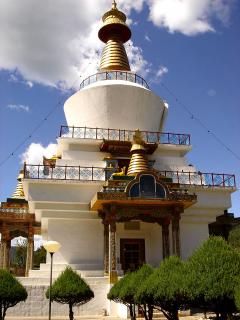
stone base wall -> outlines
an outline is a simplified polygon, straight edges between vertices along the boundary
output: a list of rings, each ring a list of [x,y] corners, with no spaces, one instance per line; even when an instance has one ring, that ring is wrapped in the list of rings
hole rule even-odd
[[[49,301],[45,298],[45,293],[48,287],[47,283],[47,279],[40,281],[36,279],[35,284],[34,283],[34,279],[25,278],[27,279],[25,281],[22,277],[21,281],[27,290],[28,294],[27,300],[16,305],[15,307],[8,309],[7,316],[22,317],[39,317],[48,315],[48,311]],[[78,307],[74,307],[74,316],[99,316],[108,315],[110,308],[110,303],[107,298],[107,294],[109,290],[110,286],[108,283],[108,278],[100,277],[102,278],[91,278],[85,279],[86,281],[94,292],[94,298],[87,303],[83,305]],[[52,305],[52,316],[68,316],[68,306],[53,302]]]

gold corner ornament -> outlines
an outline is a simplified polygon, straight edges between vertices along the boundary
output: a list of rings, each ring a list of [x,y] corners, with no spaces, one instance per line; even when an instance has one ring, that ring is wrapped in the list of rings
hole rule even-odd
[[[23,188],[22,180],[24,176],[24,174],[23,170],[20,170],[17,180],[18,180],[18,182],[15,190],[11,197],[11,198],[16,199],[23,199],[25,196]]]
[[[131,37],[131,32],[130,28],[126,25],[126,16],[122,11],[118,10],[116,1],[113,1],[111,10],[107,11],[102,17],[103,25],[100,29],[98,33],[99,39],[105,43],[106,45],[102,53],[100,64],[100,70],[103,71],[119,70],[130,71],[130,67],[127,55],[124,47],[124,43],[128,41]]]
[[[133,136],[132,148],[130,149],[131,155],[130,163],[128,168],[127,175],[134,176],[135,176],[139,173],[149,170],[148,161],[146,157],[146,150],[144,146],[145,143],[143,139],[141,131],[138,128]]]

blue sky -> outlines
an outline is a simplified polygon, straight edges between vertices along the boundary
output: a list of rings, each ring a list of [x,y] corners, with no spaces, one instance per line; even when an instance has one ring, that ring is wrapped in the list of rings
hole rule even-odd
[[[236,173],[237,185],[240,186],[240,153],[239,144],[240,128],[239,124],[240,114],[239,102],[240,64],[239,59],[240,5],[238,1],[210,0],[138,0],[134,1],[118,0],[119,7],[127,13],[132,31],[132,41],[126,46],[132,66],[132,70],[143,76],[155,92],[169,103],[169,113],[164,132],[190,133],[193,149],[188,156],[189,162],[194,164],[201,172]],[[43,152],[51,153],[52,147],[48,144],[55,143],[59,134],[60,126],[66,124],[62,104],[57,104],[76,91],[81,81],[90,74],[95,73],[103,44],[96,38],[102,14],[110,7],[112,1],[102,0],[87,2],[83,0],[59,0],[40,2],[29,1],[3,0],[0,5],[0,36],[1,40],[0,59],[0,140],[1,149],[0,161],[4,160],[21,142],[26,141],[0,168],[0,200],[4,201],[14,190],[24,152],[26,158],[32,161],[37,161]],[[229,210],[240,216],[239,190],[232,195],[233,208]],[[53,108],[55,110],[31,136],[31,133]],[[212,136],[212,132],[232,151],[229,151]],[[166,88],[167,86],[182,103],[178,103]],[[25,153],[31,143],[39,144],[32,148]],[[195,116],[191,117],[182,104]],[[196,119],[200,120],[207,129],[203,128]]]

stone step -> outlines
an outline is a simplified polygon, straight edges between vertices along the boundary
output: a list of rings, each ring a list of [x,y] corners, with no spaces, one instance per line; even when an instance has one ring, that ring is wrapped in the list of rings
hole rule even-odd
[[[58,263],[54,263],[53,266],[53,271],[63,271],[66,267],[70,266],[72,269],[77,270],[103,270],[103,265],[97,263],[79,264],[72,264]],[[48,271],[49,273],[50,267],[50,263],[41,263],[40,266],[40,270],[43,271]]]
[[[49,277],[18,277],[22,284],[26,286],[40,286],[44,285],[45,286],[49,286],[49,280],[50,282],[49,275],[47,276]],[[104,277],[102,276],[100,277],[84,277],[84,279],[90,286],[94,285],[98,285],[98,284],[102,285],[110,283],[108,277]],[[54,276],[53,278],[53,282],[55,280]]]
[[[100,277],[104,276],[104,273],[102,269],[100,270],[75,270],[83,277]],[[49,270],[29,270],[29,277],[32,278],[49,278],[50,274],[50,268],[49,266]],[[64,269],[60,270],[55,270],[54,268],[53,273],[53,278],[57,278],[61,273]]]

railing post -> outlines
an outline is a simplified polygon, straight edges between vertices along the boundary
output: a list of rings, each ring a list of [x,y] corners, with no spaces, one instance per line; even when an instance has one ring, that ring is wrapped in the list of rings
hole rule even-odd
[[[179,174],[177,169],[177,181],[179,184]]]
[[[189,170],[189,183],[191,186],[191,172]]]
[[[84,128],[84,139],[86,139],[86,125]]]
[[[63,126],[61,124],[60,131],[60,138],[62,135],[62,128]]]
[[[203,186],[202,175],[201,173],[200,176],[201,186]]]
[[[72,138],[74,138],[74,126],[71,128],[73,128],[72,133]]]
[[[66,164],[65,167],[65,179],[66,181],[67,168]]]
[[[96,126],[96,141],[98,139],[98,135],[97,134],[98,128]]]
[[[223,187],[225,187],[225,179],[224,174],[222,174],[223,182]]]
[[[53,167],[49,167],[51,168],[51,179],[53,179]]]
[[[211,174],[212,178],[212,186],[214,186],[214,180],[213,173]]]
[[[93,165],[92,167],[92,182],[93,180]]]
[[[81,167],[79,165],[79,182],[81,179],[81,170],[80,169]]]
[[[23,167],[24,174],[24,178],[26,178],[26,162],[24,162],[24,169]]]
[[[236,182],[235,175],[233,175],[234,181],[234,187],[236,187]]]
[[[170,138],[169,133],[167,133],[168,141],[167,139],[169,145],[170,142]]]
[[[38,180],[39,178],[40,165],[38,165]]]

